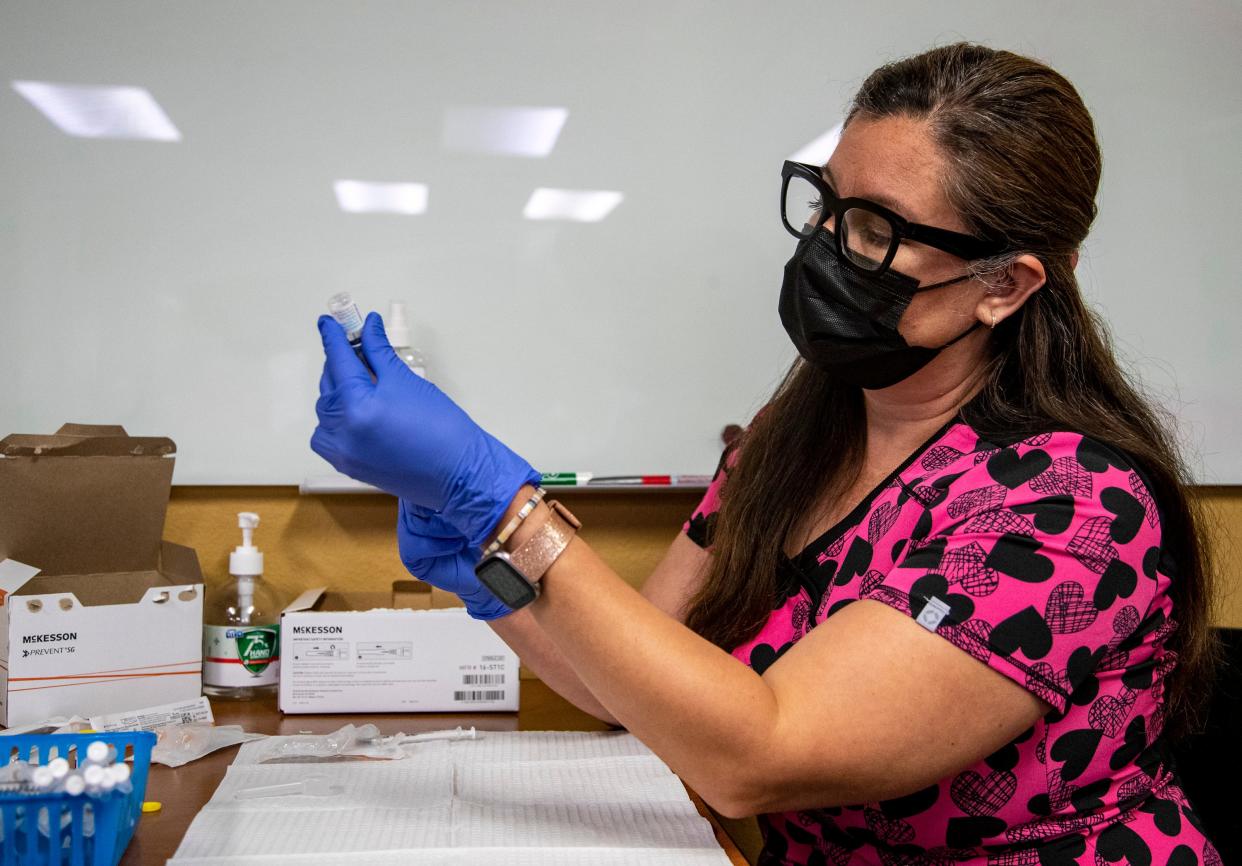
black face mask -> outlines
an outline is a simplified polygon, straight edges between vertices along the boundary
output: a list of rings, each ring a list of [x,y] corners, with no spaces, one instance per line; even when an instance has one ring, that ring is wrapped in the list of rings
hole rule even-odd
[[[877,276],[860,273],[842,261],[833,235],[824,229],[801,241],[785,268],[779,307],[782,324],[803,358],[841,382],[867,389],[882,389],[902,381],[928,364],[939,352],[971,333],[979,322],[943,346],[936,348],[910,346],[897,330],[897,324],[916,293],[971,279],[971,274],[921,287],[915,279],[890,269]]]

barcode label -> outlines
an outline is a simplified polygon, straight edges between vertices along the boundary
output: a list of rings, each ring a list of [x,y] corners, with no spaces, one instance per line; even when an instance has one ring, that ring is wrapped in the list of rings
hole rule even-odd
[[[499,674],[463,674],[462,681],[464,685],[505,685],[505,674],[501,673]]]
[[[464,690],[464,691],[454,691],[454,700],[461,702],[490,701],[503,700],[505,697],[505,690]]]

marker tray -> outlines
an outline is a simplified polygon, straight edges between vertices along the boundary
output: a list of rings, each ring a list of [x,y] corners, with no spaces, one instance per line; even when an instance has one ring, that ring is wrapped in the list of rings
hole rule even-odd
[[[140,818],[155,734],[147,732],[57,734],[0,736],[0,767],[20,759],[35,766],[63,756],[74,767],[91,742],[103,741],[115,747],[118,762],[132,756],[131,792],[114,790],[105,794],[73,796],[63,792],[32,793],[0,791],[0,866],[114,866],[120,861]]]

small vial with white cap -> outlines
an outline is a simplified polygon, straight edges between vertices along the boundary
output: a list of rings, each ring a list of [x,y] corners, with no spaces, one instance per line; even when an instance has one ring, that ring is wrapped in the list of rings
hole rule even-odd
[[[349,292],[341,292],[330,297],[327,302],[328,310],[344,331],[347,339],[356,354],[363,363],[367,363],[362,347],[361,336],[364,320],[357,306]]]
[[[111,777],[112,782],[115,788],[123,793],[129,794],[132,791],[131,772],[129,765],[123,762],[119,762],[109,767],[107,771]]]
[[[68,762],[64,757],[58,757],[48,762],[47,767],[50,771],[55,785],[61,784],[65,778],[69,775],[70,769]]]
[[[349,292],[341,292],[330,297],[327,302],[327,307],[330,313],[345,332],[348,341],[356,348],[360,347],[361,341],[361,333],[364,321],[357,306]]]
[[[35,767],[23,760],[15,760],[0,768],[0,783],[9,784],[29,783]]]
[[[92,765],[85,768],[82,772],[81,776],[85,785],[86,792],[93,794],[102,792],[104,784],[108,774],[106,769],[98,765]]]
[[[116,752],[115,748],[106,742],[101,740],[94,740],[88,746],[86,752],[86,763],[101,765],[105,765],[112,764],[115,760],[116,756]]]

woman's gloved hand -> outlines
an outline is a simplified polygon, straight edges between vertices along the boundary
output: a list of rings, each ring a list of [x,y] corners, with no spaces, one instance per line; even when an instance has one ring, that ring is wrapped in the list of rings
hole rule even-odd
[[[469,614],[475,619],[492,620],[510,614],[512,610],[496,598],[477,578],[473,569],[479,558],[479,550],[470,547],[454,527],[432,512],[402,499],[399,506],[397,532],[400,555],[403,563],[412,575],[440,589],[456,594],[464,603]]]
[[[311,448],[341,472],[435,512],[456,529],[471,548],[479,548],[495,528],[514,495],[526,483],[538,483],[540,476],[527,462],[481,428],[442,391],[407,368],[390,346],[379,314],[369,313],[361,335],[366,365],[357,356],[338,323],[324,315],[318,324],[327,358],[316,409],[319,423],[311,439]]]

